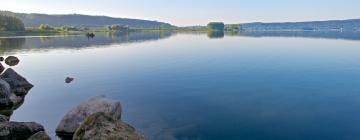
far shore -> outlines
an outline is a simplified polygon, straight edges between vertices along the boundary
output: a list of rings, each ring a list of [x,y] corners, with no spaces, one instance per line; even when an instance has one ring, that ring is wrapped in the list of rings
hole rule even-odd
[[[116,32],[118,31],[98,30],[91,30],[73,31],[69,31],[49,30],[34,30],[34,29],[22,31],[0,31],[0,36],[21,36],[42,35],[57,35],[61,34],[72,35],[79,35],[89,33],[120,33],[141,32],[190,32],[203,33],[212,32],[206,29],[197,29],[179,28],[175,28],[173,29],[131,29],[127,31],[122,31]],[[351,31],[331,30],[248,30],[232,31],[228,31],[226,30],[223,32],[227,33],[231,33],[252,32],[360,32],[360,31]]]

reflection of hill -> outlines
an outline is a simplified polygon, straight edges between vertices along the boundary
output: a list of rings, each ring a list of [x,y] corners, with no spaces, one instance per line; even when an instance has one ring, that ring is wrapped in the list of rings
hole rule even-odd
[[[0,52],[4,52],[9,51],[13,49],[20,49],[24,46],[25,42],[25,38],[0,38]]]
[[[325,32],[321,31],[301,31],[297,32],[283,31],[268,31],[260,32],[256,31],[252,32],[248,31],[250,32],[242,32],[238,35],[242,36],[259,37],[298,37],[313,38],[317,38],[336,39],[355,40],[360,40],[360,32],[349,32],[329,31]]]
[[[32,50],[51,49],[71,49],[75,48],[76,49],[88,47],[92,47],[102,45],[106,45],[128,43],[142,42],[146,41],[157,40],[172,36],[170,32],[133,32],[131,33],[120,33],[122,34],[107,33],[97,34],[95,38],[89,39],[84,35],[71,36],[49,37],[30,37],[8,38],[0,38],[1,43],[0,44],[0,53],[22,51]]]

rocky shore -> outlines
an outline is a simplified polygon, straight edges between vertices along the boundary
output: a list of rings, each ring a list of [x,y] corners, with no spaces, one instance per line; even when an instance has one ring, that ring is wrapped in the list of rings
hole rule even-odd
[[[104,96],[98,96],[89,99],[75,107],[67,113],[64,116],[56,128],[56,133],[59,138],[63,140],[146,140],[146,138],[143,134],[139,132],[133,127],[121,120],[122,110],[120,102],[115,100],[109,99]],[[28,92],[34,87],[33,85],[11,68],[5,68],[0,62],[0,136],[0,140],[48,140],[52,139],[46,134],[45,128],[41,124],[34,122],[20,122],[10,121],[11,114],[22,105]],[[9,67],[17,65],[20,61],[16,56],[10,56],[5,59],[0,56],[0,61],[4,61]]]

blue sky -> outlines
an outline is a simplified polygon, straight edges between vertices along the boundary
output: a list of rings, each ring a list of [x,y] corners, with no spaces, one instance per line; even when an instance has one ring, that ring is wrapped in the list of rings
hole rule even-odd
[[[339,19],[360,18],[360,0],[100,0],[24,0],[0,0],[0,10],[8,10],[16,12],[44,13],[53,14],[68,14],[73,13],[97,15],[104,15],[116,17],[122,17],[155,20],[168,22],[179,26],[194,25],[203,25],[211,21],[223,21],[227,23],[261,22],[292,21],[324,20],[331,19]]]

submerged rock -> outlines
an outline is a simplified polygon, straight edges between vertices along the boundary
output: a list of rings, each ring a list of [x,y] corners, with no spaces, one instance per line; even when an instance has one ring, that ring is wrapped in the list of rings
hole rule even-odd
[[[56,133],[59,137],[64,138],[72,138],[73,135],[79,126],[83,123],[86,118],[95,113],[102,112],[107,115],[110,116],[116,120],[120,120],[121,118],[121,107],[120,102],[109,99],[103,96],[100,96],[89,99],[89,100],[82,103],[73,109],[65,115],[59,124],[56,129]]]
[[[44,131],[44,127],[41,125],[37,123],[33,122],[1,122],[0,125],[0,139],[20,140],[24,140],[30,137],[36,133],[42,131]]]
[[[5,59],[5,63],[10,66],[16,66],[20,61],[17,57],[13,56],[9,56]]]
[[[144,135],[137,131],[136,130],[136,129],[129,125],[119,120],[114,119],[113,117],[101,112],[93,114],[92,115],[86,118],[86,119],[77,130],[74,135],[73,140],[86,140],[90,139],[103,140],[107,140],[111,139],[116,140],[144,140],[146,139]]]
[[[43,131],[39,131],[41,132],[37,132],[37,133],[33,135],[29,138],[26,140],[51,140],[51,138]]]
[[[7,82],[10,86],[13,93],[18,96],[25,96],[28,92],[28,91],[34,86],[30,83],[23,77],[14,71],[13,69],[9,68],[1,75],[1,78]]]

